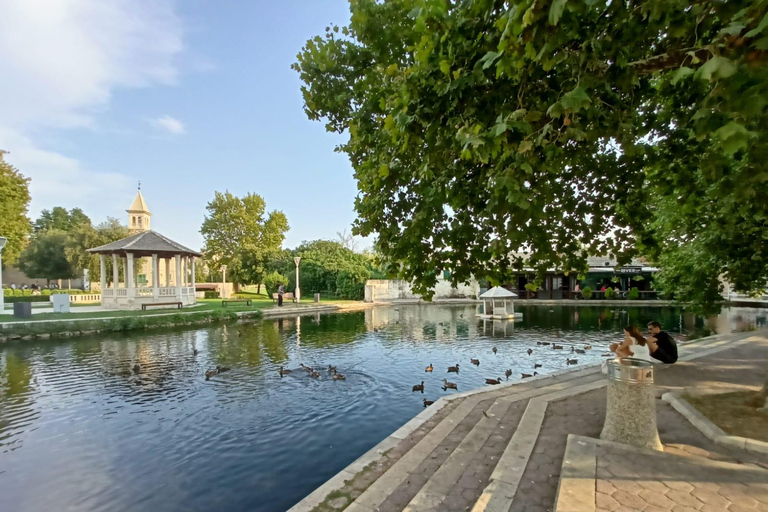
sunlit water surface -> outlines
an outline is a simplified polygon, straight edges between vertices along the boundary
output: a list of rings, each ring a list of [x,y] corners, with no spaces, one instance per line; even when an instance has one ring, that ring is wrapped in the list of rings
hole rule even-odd
[[[52,341],[9,343],[0,349],[0,509],[15,512],[58,510],[97,511],[284,511],[419,412],[424,398],[433,400],[455,391],[441,389],[443,377],[457,383],[460,392],[484,386],[484,379],[502,377],[511,368],[511,381],[534,371],[549,373],[566,368],[566,358],[577,358],[580,365],[598,362],[627,321],[640,325],[658,318],[676,336],[749,329],[766,323],[766,310],[743,308],[727,310],[708,321],[671,308],[519,307],[525,318],[515,323],[478,320],[473,306],[401,306],[343,314],[322,315],[186,330],[147,331]],[[332,363],[347,380],[334,382],[326,370],[316,380],[297,368],[303,364],[323,369]],[[218,365],[232,368],[206,382],[203,373]],[[460,374],[447,374],[446,367],[460,363]],[[587,344],[593,347],[582,355],[570,352]],[[293,372],[281,379],[278,367],[292,368]],[[540,342],[563,344],[564,350],[554,350]],[[424,380],[425,394],[410,390]],[[131,371],[136,362],[142,367],[138,375]],[[435,369],[431,375],[423,370],[431,363]],[[479,358],[479,367],[470,364],[470,358]]]

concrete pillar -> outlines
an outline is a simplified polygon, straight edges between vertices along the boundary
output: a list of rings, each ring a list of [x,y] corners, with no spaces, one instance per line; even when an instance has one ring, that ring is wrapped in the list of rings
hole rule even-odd
[[[196,288],[196,258],[192,256],[191,261],[191,281],[193,290],[197,289]]]
[[[168,258],[164,258],[165,262],[165,287],[170,287],[171,285],[170,274],[171,274],[170,269],[171,269],[170,264],[170,259]]]
[[[182,292],[181,285],[181,255],[175,255],[176,271],[176,278],[175,282],[176,288],[176,297],[180,300]]]
[[[106,257],[103,253],[99,255],[100,263],[100,277],[101,291],[102,295],[106,287],[107,280],[106,271]]]
[[[153,281],[152,279],[153,287],[153,297],[156,301],[159,297],[159,275],[158,254],[152,254],[152,269]]]
[[[127,253],[126,261],[126,265],[125,278],[127,290],[127,296],[129,299],[135,297],[134,267],[134,257],[133,253]]]
[[[119,278],[118,269],[118,258],[116,254],[112,254],[113,266],[113,283],[112,287],[115,291],[118,287]]]

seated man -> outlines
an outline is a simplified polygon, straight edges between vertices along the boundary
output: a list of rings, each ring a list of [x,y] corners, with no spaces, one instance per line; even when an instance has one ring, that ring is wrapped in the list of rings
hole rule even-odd
[[[661,329],[660,323],[656,321],[652,321],[648,325],[650,335],[646,340],[650,349],[650,356],[663,363],[672,364],[676,362],[678,358],[678,352],[676,343],[672,337],[666,332]]]

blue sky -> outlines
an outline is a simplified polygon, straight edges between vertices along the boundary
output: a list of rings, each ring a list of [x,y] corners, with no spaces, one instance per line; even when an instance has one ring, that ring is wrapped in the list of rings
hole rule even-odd
[[[304,42],[332,23],[347,24],[349,15],[347,0],[220,1],[206,0],[169,1],[97,0],[6,0],[0,6],[0,73],[9,79],[0,86],[0,148],[11,152],[6,158],[32,179],[31,218],[44,208],[81,206],[96,223],[111,215],[124,221],[138,181],[153,215],[153,229],[197,249],[203,243],[199,231],[207,203],[218,189],[241,195],[253,191],[265,197],[268,208],[285,211],[291,226],[285,245],[290,248],[305,240],[332,237],[351,226],[356,186],[347,157],[332,150],[341,138],[325,132],[323,123],[309,121],[303,111],[299,77],[290,67]]]

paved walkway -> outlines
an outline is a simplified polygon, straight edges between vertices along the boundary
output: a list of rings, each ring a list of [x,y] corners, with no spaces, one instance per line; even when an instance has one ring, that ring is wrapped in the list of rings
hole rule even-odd
[[[291,510],[295,512],[307,511],[392,512],[453,511],[492,512],[549,512],[555,508],[565,453],[574,435],[598,439],[605,416],[605,379],[595,367],[564,372],[552,377],[526,380],[511,386],[490,388],[461,395],[426,411]],[[711,337],[681,347],[681,363],[656,370],[658,397],[665,391],[696,385],[742,387],[762,384],[768,352],[768,332]],[[656,463],[654,456],[674,459],[676,467],[692,479],[696,468],[703,468],[709,480],[721,478],[737,464],[749,469],[755,479],[768,474],[768,457],[730,451],[711,442],[665,402],[657,400],[657,414],[660,436],[666,451],[642,454],[650,469]],[[660,508],[648,501],[635,501],[635,509],[612,498],[614,493],[603,493],[599,508],[595,491],[598,479],[595,475],[590,482],[592,502],[588,508],[556,508],[557,512],[653,510],[687,511],[681,502],[670,501],[679,508]],[[768,497],[763,509],[760,486],[756,483],[749,498],[730,500],[730,510],[768,510]],[[615,465],[620,449],[613,446],[594,446],[596,462]]]

